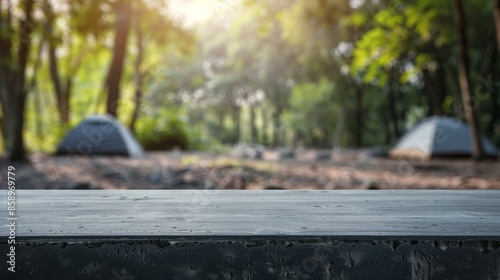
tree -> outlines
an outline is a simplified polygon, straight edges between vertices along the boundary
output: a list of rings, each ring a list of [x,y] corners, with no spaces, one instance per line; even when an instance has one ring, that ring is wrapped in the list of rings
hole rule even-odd
[[[130,131],[135,131],[135,127],[138,119],[144,94],[144,89],[148,73],[158,62],[157,50],[151,51],[152,47],[170,48],[171,51],[179,51],[183,56],[192,53],[190,46],[194,43],[193,37],[190,33],[167,16],[160,13],[162,7],[141,1],[135,1],[132,6],[132,15],[133,33],[135,41],[135,45],[134,78],[134,106],[129,124]],[[154,58],[148,59],[148,53],[153,53]]]
[[[2,125],[6,127],[5,131],[7,142],[7,148],[10,160],[27,160],[23,137],[24,119],[27,92],[26,81],[26,71],[29,59],[31,45],[32,35],[35,24],[33,17],[34,4],[34,0],[25,0],[20,2],[22,16],[19,20],[17,31],[13,21],[13,8],[8,1],[6,7],[0,6],[0,29],[2,33],[0,35],[0,94],[3,116]],[[4,2],[0,1],[1,6]]]
[[[312,146],[326,148],[332,147],[332,135],[334,135],[334,128],[337,121],[337,116],[341,106],[338,101],[339,96],[330,94],[334,91],[335,85],[324,77],[319,83],[302,83],[295,86],[291,94],[289,109],[284,113],[285,124],[295,132],[295,144],[299,144],[303,146]]]
[[[57,103],[58,110],[60,118],[60,123],[64,125],[69,122],[69,113],[70,109],[69,102],[73,79],[75,73],[71,73],[65,79],[61,79],[57,56],[56,57],[57,39],[54,25],[56,17],[51,5],[47,0],[43,4],[47,23],[46,24],[46,33],[48,45],[48,53],[50,73],[51,80],[53,85]]]
[[[429,77],[433,77],[435,72],[439,71],[438,60],[442,60],[440,52],[449,46],[451,27],[445,23],[450,20],[446,10],[441,2],[419,1],[411,4],[401,5],[391,5],[376,12],[371,28],[357,41],[353,52],[354,56],[351,66],[354,73],[361,76],[365,82],[385,85],[390,77],[388,69],[393,69],[398,73],[403,73],[393,78],[402,83],[415,82],[415,75],[427,71]],[[349,20],[353,25],[362,26],[367,24],[367,14],[358,11]],[[439,111],[440,104],[434,104],[435,108],[429,108],[430,112]],[[429,96],[430,102],[435,97]]]
[[[253,124],[256,116],[254,112],[257,105],[271,109],[270,113],[272,132],[272,146],[278,146],[283,144],[282,116],[288,106],[291,89],[294,82],[292,78],[295,67],[290,67],[292,63],[297,61],[297,56],[295,50],[291,48],[283,38],[283,27],[279,20],[273,16],[282,8],[274,6],[273,3],[261,3],[245,7],[246,15],[234,20],[231,31],[226,55],[232,70],[240,74],[242,78],[240,84],[252,88],[254,92],[258,89],[262,89],[265,95],[263,102],[249,102],[250,118],[250,131],[253,139],[257,139]],[[267,126],[262,133],[267,143]],[[249,101],[253,98],[251,93]]]
[[[352,47],[357,39],[362,34],[361,29],[356,26],[346,24],[348,18],[353,12],[350,1],[327,0],[329,1],[290,1],[290,6],[278,5],[280,10],[271,14],[277,13],[283,29],[282,36],[285,40],[298,54],[298,66],[307,67],[313,80],[317,82],[326,77],[338,86],[335,92],[331,92],[332,95],[339,95],[339,100],[344,106],[340,109],[336,124],[337,128],[334,133],[334,145],[337,145],[338,139],[345,134],[354,138],[353,144],[358,147],[362,145],[363,116],[362,112],[365,87],[361,86],[361,80],[355,77],[351,78],[346,71],[352,59]],[[355,101],[351,104],[348,100],[352,94]],[[270,4],[273,8],[276,4]]]
[[[104,33],[108,30],[108,23],[102,20],[106,12],[103,7],[108,4],[107,1],[97,0],[91,0],[73,1],[68,3],[69,13],[64,12],[64,9],[60,9],[57,14],[52,5],[51,1],[45,0],[42,4],[46,22],[45,27],[44,37],[47,42],[48,59],[50,76],[56,100],[60,123],[64,125],[68,123],[70,118],[70,101],[72,94],[74,81],[85,57],[89,54],[96,51],[98,44],[92,44],[86,40],[91,36],[96,40]],[[58,19],[64,20],[65,33],[56,28]],[[56,55],[59,48],[65,55]],[[81,37],[86,42],[83,44],[78,41]],[[92,17],[92,21],[87,20]]]
[[[105,87],[107,91],[106,112],[111,115],[117,117],[117,111],[120,95],[120,86],[125,59],[128,36],[129,35],[132,0],[118,0],[115,4],[115,12],[116,16],[115,25],[115,35],[114,40],[113,53],[111,62],[105,83]]]
[[[479,123],[475,112],[470,83],[469,70],[468,48],[467,31],[466,33],[467,24],[462,0],[454,0],[453,4],[453,8],[456,20],[459,41],[458,50],[458,61],[459,81],[462,97],[465,115],[466,115],[467,122],[470,128],[473,147],[473,157],[476,159],[480,159],[484,157],[484,153],[481,138]]]
[[[495,18],[496,34],[497,39],[498,43],[498,47],[500,50],[500,0],[494,0],[494,14]]]

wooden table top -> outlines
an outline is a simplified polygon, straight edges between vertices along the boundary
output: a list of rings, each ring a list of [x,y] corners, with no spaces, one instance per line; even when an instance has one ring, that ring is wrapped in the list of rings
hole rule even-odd
[[[16,195],[16,239],[73,238],[182,238],[201,237],[205,238],[278,236],[299,238],[320,237],[385,239],[395,237],[411,239],[489,239],[500,240],[500,191],[485,190],[367,190],[299,191],[264,190],[260,191],[219,190],[17,190]],[[7,225],[7,191],[1,191],[0,200],[5,202],[0,211],[3,225]],[[8,231],[2,230],[1,236],[8,236]]]

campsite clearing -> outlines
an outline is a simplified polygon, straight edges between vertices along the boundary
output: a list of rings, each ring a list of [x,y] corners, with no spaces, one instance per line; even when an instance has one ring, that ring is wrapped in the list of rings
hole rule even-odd
[[[197,152],[163,152],[147,153],[145,158],[105,157],[53,156],[37,154],[31,156],[31,164],[16,164],[16,178],[19,189],[281,189],[463,189],[500,189],[500,163],[497,159],[478,162],[470,160],[439,159],[428,161],[413,161],[382,158],[370,158],[365,151],[344,150],[333,153],[331,160],[314,161],[315,150],[302,151],[295,159],[276,160],[276,152],[264,151],[264,160],[241,159],[229,154],[217,154]],[[0,157],[0,165],[5,169],[8,164],[5,157]]]

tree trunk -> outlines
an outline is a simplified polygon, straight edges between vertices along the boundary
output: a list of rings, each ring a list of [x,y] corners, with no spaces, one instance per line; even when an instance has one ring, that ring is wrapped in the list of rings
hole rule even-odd
[[[56,52],[55,43],[53,42],[54,38],[49,38],[49,46],[48,50],[49,54],[49,63],[50,75],[54,90],[55,95],[56,97],[58,110],[60,117],[60,122],[63,123],[63,119],[62,115],[63,115],[61,108],[62,108],[62,89],[60,77],[57,64]]]
[[[234,135],[233,133],[234,144],[236,144],[240,142],[240,138],[241,124],[240,119],[241,121],[240,114],[240,108],[237,106],[233,106],[233,117]]]
[[[360,86],[356,85],[354,85],[356,97],[355,117],[356,123],[355,145],[356,148],[362,147],[363,143],[363,138],[362,140],[363,134],[363,90]]]
[[[332,148],[337,148],[339,147],[341,143],[340,138],[341,138],[344,127],[345,121],[345,108],[341,107],[338,112],[338,116],[336,122],[335,128],[332,137]],[[343,104],[343,103],[344,102],[340,103]]]
[[[37,117],[35,123],[36,134],[43,146],[43,141],[44,137],[43,132],[42,113],[42,109],[40,97],[40,93],[37,88],[37,77],[36,73],[38,72],[41,62],[41,57],[42,55],[45,38],[41,38],[38,47],[36,59],[34,63],[33,70],[34,75],[33,75],[29,85],[29,91],[34,93],[34,106]]]
[[[7,146],[9,154],[9,159],[13,161],[25,161],[27,160],[23,137],[25,104],[27,92],[25,87],[26,79],[26,70],[31,44],[31,37],[34,26],[32,14],[34,4],[34,0],[27,0],[19,2],[25,17],[19,21],[19,37],[17,47],[17,53],[12,47],[11,38],[14,36],[12,28],[10,11],[11,7],[7,6],[7,19],[2,18],[3,8],[0,6],[0,26],[7,34],[0,39],[0,97],[6,124]],[[16,59],[13,58],[15,52]]]
[[[26,100],[26,91],[16,98],[15,111],[12,120],[12,124],[10,134],[11,141],[10,142],[10,147],[9,159],[13,161],[27,161],[26,153],[24,145],[24,132],[23,134],[24,126],[24,116]]]
[[[422,72],[424,84],[423,90],[425,94],[427,101],[427,115],[428,117],[433,116],[435,113],[434,107],[435,109],[433,94],[430,86],[430,80],[428,70],[424,69]]]
[[[10,55],[10,37],[1,35],[0,38],[0,96],[2,112],[1,124],[0,124],[2,136],[2,140],[3,148],[8,151],[8,124],[5,116],[11,115],[10,111],[9,100],[11,98],[10,93],[8,93],[9,86],[7,85],[7,81],[10,81],[7,69],[9,65]],[[3,7],[3,1],[0,1],[0,28],[7,31],[5,32],[10,32],[10,19],[8,15],[10,15],[10,6]],[[7,17],[3,16],[7,14]]]
[[[491,118],[486,128],[486,134],[488,137],[492,137],[495,133],[495,127],[497,123],[497,122],[500,118],[499,110],[497,109],[493,109],[491,113]],[[490,93],[491,101],[494,106],[498,106],[499,102],[498,93],[496,87],[493,87],[491,92]]]
[[[60,122],[63,126],[69,122],[69,105],[70,95],[72,83],[72,77],[67,77],[63,84],[61,80],[61,76],[60,76],[57,63],[56,50],[55,46],[53,42],[49,42],[49,64],[51,80],[53,85],[56,98]]]
[[[500,48],[500,0],[495,0],[494,9],[494,13],[496,30],[496,34],[498,46],[499,50]]]
[[[48,45],[49,71],[56,98],[60,124],[65,126],[69,121],[69,104],[72,81],[74,73],[68,73],[67,77],[63,83],[58,66],[56,52],[56,38],[53,36],[54,32],[54,24],[55,16],[51,4],[46,0],[43,5],[47,19],[46,30]]]
[[[278,147],[280,144],[281,139],[280,135],[281,119],[281,111],[277,109],[276,110],[273,115],[273,147]]]
[[[473,156],[476,160],[481,159],[484,155],[480,134],[480,129],[478,120],[473,109],[474,107],[470,83],[469,72],[468,49],[468,43],[466,31],[467,24],[466,23],[465,14],[462,0],[454,0],[454,11],[458,32],[459,41],[458,60],[459,82],[461,90],[463,103],[464,107],[464,111],[471,133]]]
[[[70,99],[72,90],[73,80],[72,74],[66,78],[63,88],[63,92],[61,103],[61,121],[63,124],[67,124],[69,122],[70,118],[69,116],[70,112]]]
[[[121,0],[116,3],[116,10],[115,35],[112,59],[108,74],[107,83],[106,82],[107,93],[106,112],[115,117],[117,116],[117,111],[120,94],[120,83],[122,76],[124,61],[130,24],[131,6],[131,0]]]
[[[258,142],[258,138],[256,124],[256,120],[255,107],[254,105],[250,105],[249,107],[250,115],[250,125],[251,139],[252,143],[256,143]]]
[[[262,139],[262,144],[266,146],[268,145],[268,121],[269,121],[266,113],[266,109],[263,107],[261,108],[262,126],[262,133],[261,131]]]
[[[225,125],[226,115],[227,112],[225,110],[221,110],[216,112],[217,118],[217,126],[216,124],[215,135],[214,133],[210,133],[212,137],[214,137],[217,139],[222,143],[226,144],[227,142],[231,143],[231,139],[230,137],[228,138],[227,136],[226,129]]]
[[[428,100],[428,114],[429,116],[438,115],[442,115],[441,106],[442,108],[442,102],[439,101],[438,91],[436,85],[436,79],[429,70],[425,69],[422,71],[424,83],[424,90],[427,96]]]
[[[11,149],[9,156],[10,160],[23,161],[27,160],[24,144],[24,116],[27,92],[25,88],[26,72],[31,44],[31,36],[34,26],[34,22],[32,17],[32,13],[34,4],[34,0],[27,0],[22,2],[25,14],[25,19],[20,21],[20,26],[19,47],[17,57],[19,60],[19,67],[16,76],[15,92],[14,93],[15,99],[13,121],[11,136],[11,141],[10,145]]]
[[[493,81],[497,80],[498,77],[495,77],[495,63],[498,58],[500,49],[497,47],[496,40],[495,36],[492,36],[492,40],[489,44],[484,51],[483,60],[480,73],[479,81],[481,85],[478,85],[478,88],[483,88],[489,92],[490,101],[492,106],[491,117],[487,124],[486,123],[485,134],[489,137],[493,137],[496,124],[500,116],[499,112],[496,108],[497,104],[499,104],[497,87],[493,86]],[[493,31],[492,35],[495,35]]]
[[[443,59],[438,55],[437,61],[438,63],[438,68],[435,77],[438,91],[437,94],[437,105],[439,106],[438,110],[440,115],[443,114],[443,106],[445,99],[447,95],[446,78],[446,74],[445,72]]]
[[[382,106],[381,105],[378,111],[378,114],[380,117],[381,124],[380,125],[384,128],[383,131],[384,136],[383,140],[385,145],[390,145],[392,144],[390,118],[388,112],[387,103]]]
[[[457,79],[457,75],[454,68],[448,65],[445,68],[446,75],[448,79],[446,79],[450,82],[448,83],[452,96],[453,99],[455,116],[460,119],[465,121],[465,118],[464,113],[462,107],[462,101],[459,93],[460,91]]]
[[[389,111],[392,123],[392,127],[393,135],[394,139],[399,139],[400,135],[398,116],[396,106],[396,94],[393,87],[393,79],[394,81],[393,75],[395,75],[391,72],[389,80],[389,94],[388,98],[389,104]]]
[[[141,27],[141,12],[137,11],[135,22],[134,26],[135,26],[137,53],[136,59],[134,67],[135,83],[135,105],[133,111],[132,117],[129,126],[131,131],[135,133],[135,127],[138,117],[142,100],[143,93],[142,88],[143,88],[144,74],[141,68],[143,60],[143,52],[144,48],[143,43],[143,35]]]

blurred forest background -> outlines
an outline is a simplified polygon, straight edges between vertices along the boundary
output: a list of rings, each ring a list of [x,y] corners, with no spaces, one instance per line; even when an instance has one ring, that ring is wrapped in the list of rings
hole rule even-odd
[[[350,0],[237,0],[215,1],[105,0],[0,0],[0,39],[1,147],[13,159],[23,159],[27,152],[53,152],[64,135],[88,115],[107,112],[128,126],[147,150],[166,150],[175,147],[198,150],[215,150],[241,142],[261,144],[270,147],[357,147],[393,144],[408,128],[429,115],[445,115],[467,120],[476,133],[483,133],[500,147],[500,0]]]

